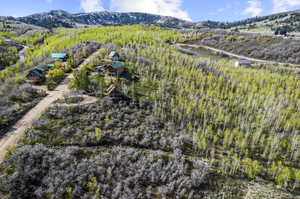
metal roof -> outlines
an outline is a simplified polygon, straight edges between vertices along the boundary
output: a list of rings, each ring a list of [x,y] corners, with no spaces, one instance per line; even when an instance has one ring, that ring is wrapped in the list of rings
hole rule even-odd
[[[121,62],[114,62],[112,65],[112,67],[116,69],[117,68],[125,67],[123,66],[125,65]]]
[[[44,74],[44,70],[40,68],[34,67],[36,68],[33,68],[29,71],[32,72],[40,76],[43,76]]]
[[[57,59],[62,59],[66,58],[67,54],[65,53],[52,53],[52,58]]]

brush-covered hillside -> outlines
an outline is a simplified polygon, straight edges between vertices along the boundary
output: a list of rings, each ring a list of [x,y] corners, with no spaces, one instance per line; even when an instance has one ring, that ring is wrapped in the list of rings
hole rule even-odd
[[[242,20],[225,24],[226,29],[227,28],[235,28],[253,31],[256,32],[265,32],[274,31],[278,28],[280,27],[284,27],[290,32],[299,32],[300,30],[300,10],[294,10],[296,11],[292,11],[274,14],[266,16],[250,18],[245,20]]]
[[[48,74],[47,83],[51,85],[63,79],[64,75],[73,71],[73,75],[68,86],[75,91],[96,99],[92,104],[77,103],[81,98],[72,99],[67,96],[54,104],[27,130],[23,140],[15,147],[10,149],[6,154],[4,162],[0,164],[0,195],[2,199],[75,198],[179,198],[210,199],[214,198],[237,199],[252,198],[271,199],[299,199],[300,189],[300,91],[299,86],[300,80],[297,74],[272,70],[275,66],[267,68],[234,68],[232,59],[213,59],[197,55],[191,56],[177,51],[170,43],[187,41],[196,39],[198,35],[186,34],[153,26],[134,26],[97,27],[85,29],[60,29],[45,37],[43,42],[31,47],[21,67],[16,65],[6,69],[0,73],[2,83],[0,97],[7,97],[8,88],[21,89],[25,93],[34,92],[24,85],[25,73],[29,68],[46,61],[50,53],[56,51],[70,52],[71,57],[63,64],[55,64]],[[109,55],[111,51],[117,52],[124,66],[123,72],[111,73],[110,68],[95,72],[98,67],[109,65]],[[26,101],[16,95],[8,99],[13,103],[8,105],[6,100],[0,101],[8,107],[23,107]],[[98,53],[80,68],[76,69],[83,60],[94,52]],[[37,101],[44,96],[38,91],[35,98]],[[6,116],[0,108],[0,118]]]
[[[20,52],[24,49],[24,45],[19,41],[15,39],[11,39],[12,37],[12,33],[10,32],[1,32],[0,30],[0,71],[5,68],[16,63],[20,58]]]
[[[195,44],[209,46],[218,49],[233,53],[238,55],[242,55],[247,57],[254,58],[262,60],[275,61],[281,63],[300,64],[300,40],[288,38],[283,39],[282,37],[267,35],[244,33],[234,31],[214,30],[203,30],[198,32],[197,37],[198,37],[196,41],[188,41],[187,44]]]

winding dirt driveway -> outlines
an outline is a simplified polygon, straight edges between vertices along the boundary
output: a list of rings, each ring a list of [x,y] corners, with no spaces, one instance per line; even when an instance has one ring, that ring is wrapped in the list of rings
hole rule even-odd
[[[49,107],[57,100],[64,97],[65,93],[70,92],[68,85],[69,80],[73,77],[72,73],[65,78],[65,80],[53,91],[48,91],[47,93],[48,95],[42,100],[16,123],[12,128],[0,141],[0,163],[2,163],[4,159],[5,153],[9,148],[14,146],[24,137],[26,130],[32,126],[34,122],[38,120],[45,110]],[[99,51],[97,51],[94,53],[85,60],[79,67],[80,68],[82,67],[92,59],[96,56],[98,55]]]

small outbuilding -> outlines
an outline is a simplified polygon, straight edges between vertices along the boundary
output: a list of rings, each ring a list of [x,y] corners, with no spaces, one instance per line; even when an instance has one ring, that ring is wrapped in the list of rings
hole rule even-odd
[[[28,82],[31,83],[39,83],[45,81],[45,73],[44,69],[36,67],[31,69],[30,70],[27,75],[26,77]]]
[[[67,53],[52,53],[51,55],[52,59],[56,60],[57,61],[66,61],[68,57]]]
[[[110,59],[113,61],[120,61],[120,56],[116,51],[112,51],[109,55]]]
[[[252,61],[244,59],[239,59],[241,60],[237,60],[235,64],[235,67],[245,66],[246,67],[251,67],[252,65]]]

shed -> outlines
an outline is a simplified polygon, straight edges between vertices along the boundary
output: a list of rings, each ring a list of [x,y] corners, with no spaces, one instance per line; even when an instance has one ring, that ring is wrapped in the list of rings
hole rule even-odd
[[[51,55],[54,60],[56,60],[65,61],[67,58],[67,53],[52,53],[52,55]]]
[[[32,83],[36,83],[43,82],[45,79],[45,73],[44,69],[36,67],[31,69],[30,70],[27,75],[26,77],[28,81],[28,82]]]
[[[235,64],[235,67],[245,66],[246,67],[251,67],[252,65],[252,61],[244,59],[239,59],[241,60],[237,60]]]
[[[113,61],[120,61],[120,57],[118,53],[116,51],[112,51],[109,55],[110,59]]]

